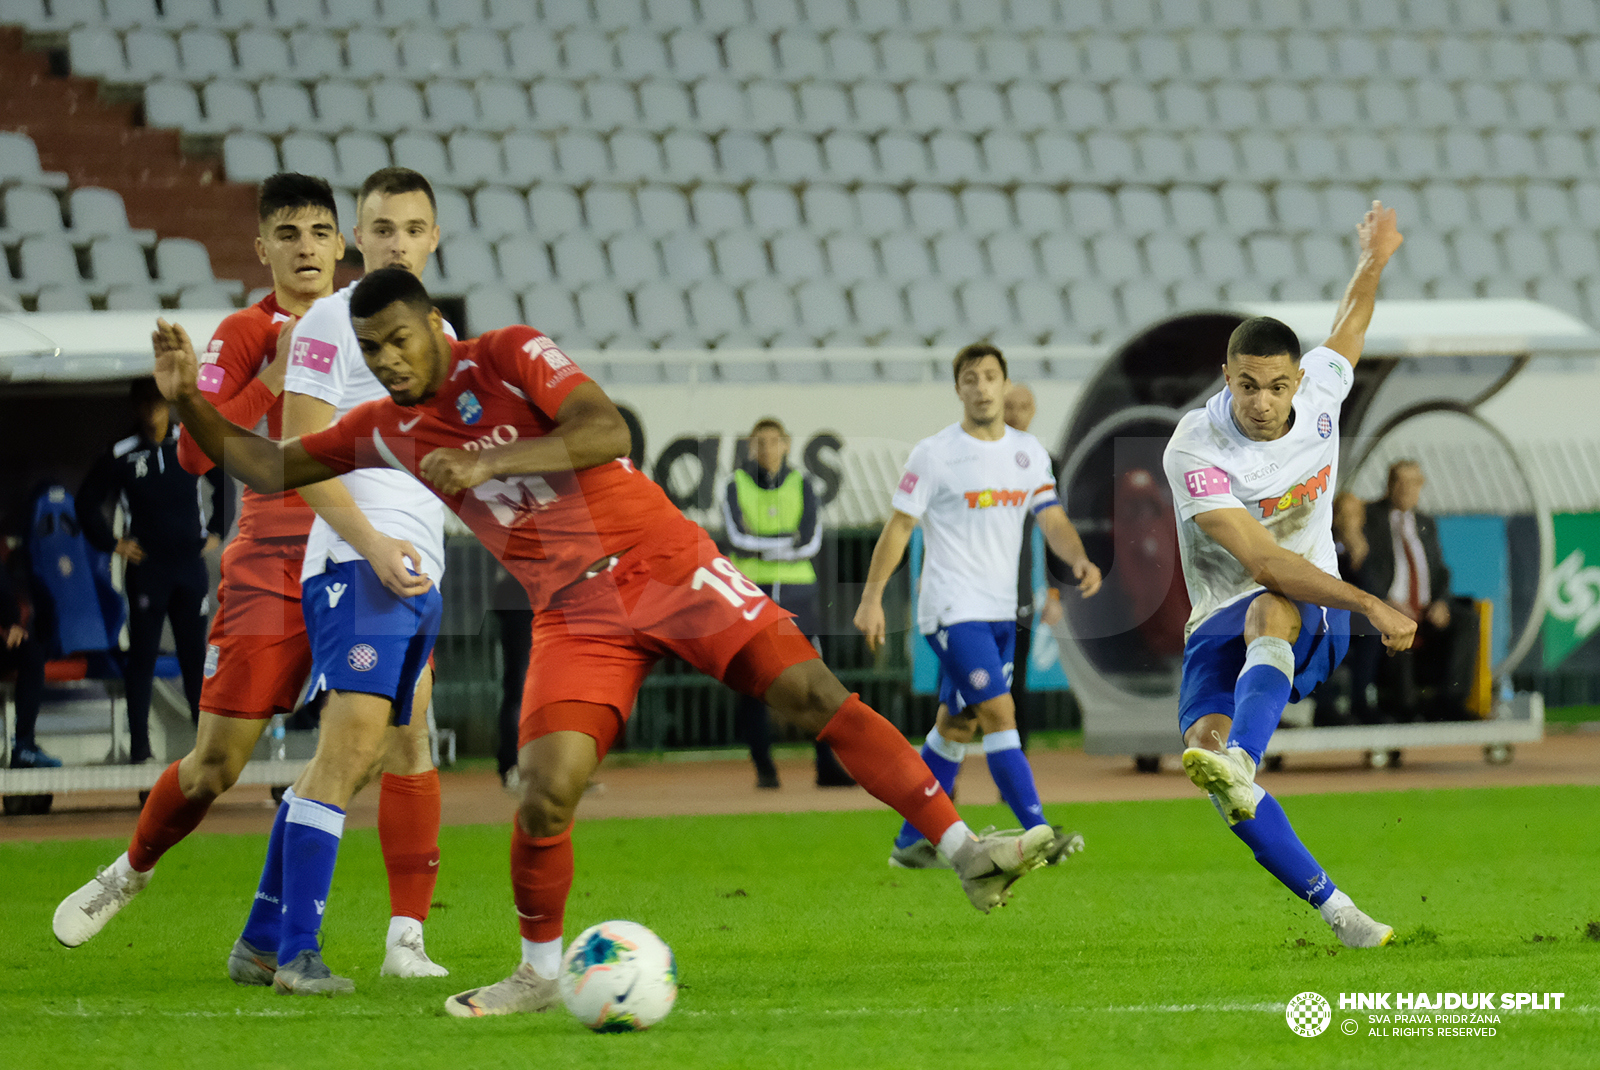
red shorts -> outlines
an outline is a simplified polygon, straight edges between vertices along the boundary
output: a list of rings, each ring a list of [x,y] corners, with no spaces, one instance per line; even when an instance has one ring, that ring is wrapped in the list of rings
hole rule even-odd
[[[310,671],[311,654],[300,604],[300,576],[304,551],[304,541],[259,541],[235,538],[224,550],[217,611],[210,631],[200,703],[202,711],[229,717],[261,720],[293,709]]]
[[[519,746],[554,731],[579,731],[594,736],[603,757],[631,714],[637,692],[650,669],[663,655],[674,653],[705,673],[744,693],[760,697],[784,669],[819,656],[785,611],[733,567],[699,526],[687,520],[671,526],[648,547],[631,549],[607,572],[564,588],[534,617],[531,652],[519,730]],[[568,706],[549,708],[563,703],[583,703],[609,707],[605,715]]]

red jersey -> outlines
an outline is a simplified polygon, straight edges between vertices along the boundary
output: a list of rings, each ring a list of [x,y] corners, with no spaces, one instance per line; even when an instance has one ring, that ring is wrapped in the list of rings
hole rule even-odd
[[[257,304],[227,316],[218,327],[200,361],[199,387],[203,395],[230,421],[278,440],[282,433],[282,401],[257,376],[275,356],[279,329],[289,317],[271,292]],[[261,496],[247,487],[243,491],[239,523],[239,538],[305,541],[315,515],[295,491]],[[190,438],[180,435],[177,456],[185,469],[197,475],[204,474],[214,465]]]
[[[547,337],[530,327],[514,326],[451,345],[450,374],[434,396],[421,404],[403,408],[387,398],[364,403],[324,430],[300,438],[309,455],[340,474],[361,467],[393,467],[417,475],[421,460],[435,448],[483,449],[544,435],[555,427],[558,408],[575,386],[592,381]],[[579,579],[595,561],[645,543],[663,522],[682,521],[682,516],[658,486],[623,459],[579,471],[504,476],[453,496],[435,492],[525,587],[534,610],[542,609],[555,592]]]

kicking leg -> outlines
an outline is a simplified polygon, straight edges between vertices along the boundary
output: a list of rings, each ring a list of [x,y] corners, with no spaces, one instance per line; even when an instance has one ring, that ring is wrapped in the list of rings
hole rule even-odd
[[[935,726],[929,730],[919,754],[947,795],[954,799],[954,787],[965,753],[965,748],[975,735],[975,721],[969,717],[952,717],[945,704],[938,706]],[[896,835],[889,865],[901,868],[948,868],[948,864],[917,828],[907,820]]]

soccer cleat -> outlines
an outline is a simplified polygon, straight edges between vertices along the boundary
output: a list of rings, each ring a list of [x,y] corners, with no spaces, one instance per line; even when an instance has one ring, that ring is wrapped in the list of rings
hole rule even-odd
[[[950,862],[941,855],[928,839],[923,838],[906,847],[897,846],[892,850],[888,863],[891,867],[911,869],[952,869]]]
[[[237,985],[252,986],[272,986],[277,968],[277,956],[275,951],[266,951],[256,947],[240,936],[232,948],[227,963],[228,975]]]
[[[272,985],[274,992],[281,995],[322,995],[331,996],[355,991],[355,985],[350,979],[334,975],[324,962],[319,951],[313,948],[299,952],[290,962],[278,966],[273,976]]]
[[[1368,948],[1384,946],[1392,940],[1394,933],[1392,926],[1377,922],[1352,904],[1342,907],[1335,912],[1331,925],[1336,936],[1347,948]]]
[[[408,978],[449,976],[448,969],[432,961],[425,950],[422,932],[413,928],[400,937],[396,943],[389,947],[380,971],[380,975]]]
[[[1229,747],[1225,753],[1201,748],[1190,748],[1184,751],[1182,758],[1183,767],[1193,783],[1216,798],[1229,825],[1255,818],[1256,800],[1254,779],[1256,768],[1254,760],[1241,747]]]
[[[69,948],[80,946],[99,933],[109,920],[149,883],[154,871],[139,872],[132,869],[126,853],[100,871],[96,877],[66,897],[56,908],[52,924],[54,934],[60,943]]]
[[[540,1013],[561,1001],[558,980],[541,978],[528,963],[523,963],[507,978],[494,984],[462,992],[447,998],[445,1010],[452,1016],[466,1018],[523,1013]]]
[[[1084,850],[1084,838],[1080,833],[1064,831],[1060,826],[1050,826],[1055,837],[1045,855],[1045,865],[1056,866],[1065,858]]]
[[[1055,841],[1055,833],[1049,825],[1039,825],[1024,831],[986,832],[958,848],[951,860],[972,905],[986,914],[994,907],[1005,905],[1011,886],[1025,874],[1043,865],[1047,854]]]

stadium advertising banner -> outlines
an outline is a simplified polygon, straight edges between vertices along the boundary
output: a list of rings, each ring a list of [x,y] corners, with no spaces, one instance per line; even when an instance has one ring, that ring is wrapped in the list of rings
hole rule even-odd
[[[1556,514],[1553,518],[1555,541],[1555,565],[1546,589],[1546,615],[1542,626],[1543,666],[1546,670],[1556,668],[1600,627],[1600,513]]]

